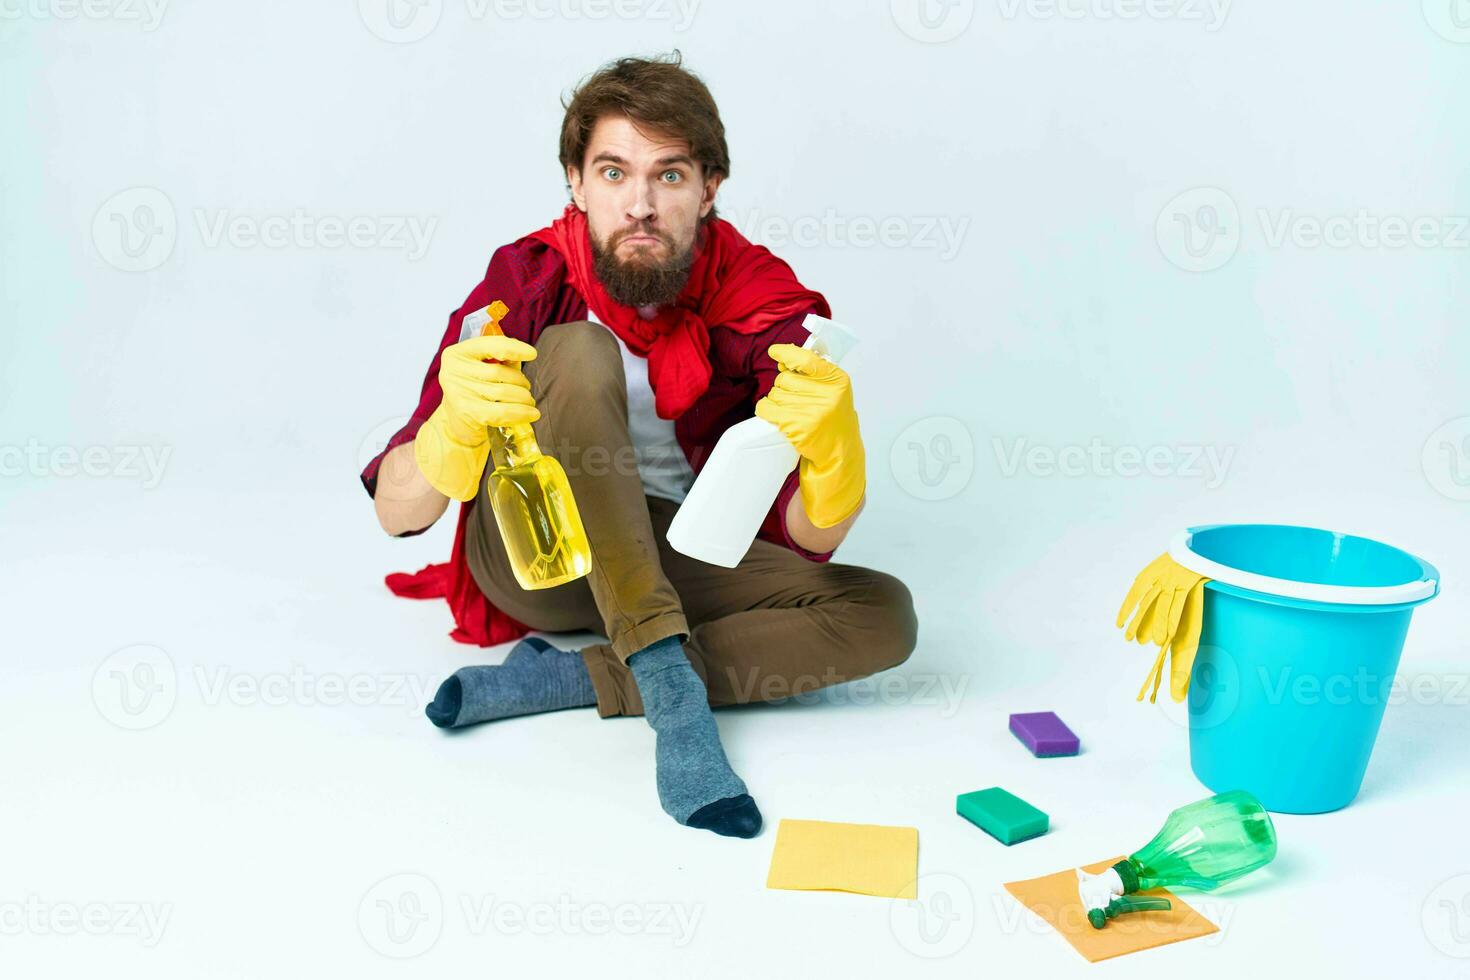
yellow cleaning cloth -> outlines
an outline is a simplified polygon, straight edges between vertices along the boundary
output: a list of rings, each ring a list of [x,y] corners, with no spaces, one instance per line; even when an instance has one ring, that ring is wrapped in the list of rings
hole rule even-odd
[[[781,819],[766,884],[772,889],[837,891],[891,898],[917,899],[918,832],[916,828],[803,820]]]
[[[1141,896],[1169,898],[1173,908],[1166,911],[1142,911],[1124,914],[1109,920],[1102,929],[1094,929],[1089,922],[1078,892],[1078,879],[1073,868],[1043,877],[1005,884],[1005,888],[1021,903],[1049,923],[1088,961],[1094,962],[1217,932],[1218,928],[1171,892],[1161,888],[1136,893]],[[1100,873],[1121,860],[1121,856],[1083,867],[1088,873]]]

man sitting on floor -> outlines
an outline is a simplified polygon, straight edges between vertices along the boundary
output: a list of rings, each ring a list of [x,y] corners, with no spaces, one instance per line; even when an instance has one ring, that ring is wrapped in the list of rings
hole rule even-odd
[[[452,498],[464,502],[451,566],[435,587],[454,604],[459,637],[487,644],[538,631],[592,630],[610,641],[568,653],[534,637],[520,641],[500,665],[462,668],[443,683],[426,714],[442,728],[527,714],[595,704],[601,716],[645,714],[656,735],[656,776],[661,806],[679,823],[737,837],[753,837],[762,827],[759,809],[726,758],[709,706],[776,699],[869,675],[904,662],[916,645],[916,621],[908,589],[890,574],[828,562],[857,519],[865,496],[864,454],[847,374],[801,347],[806,313],[829,314],[825,298],[799,284],[789,267],[715,215],[715,195],[730,168],[723,126],[708,88],[676,60],[627,58],[605,67],[581,84],[566,108],[559,155],[573,201],[552,225],[495,251],[483,280],[453,315],[426,377],[418,410],[362,475],[383,529],[394,535],[416,534],[436,522]],[[512,573],[488,498],[488,427],[531,422],[540,445],[564,464],[591,544],[593,568],[584,579],[542,590],[523,591]],[[709,565],[673,551],[665,540],[670,521],[721,433],[753,413],[777,425],[801,455],[749,552],[734,570]],[[508,305],[502,336],[459,340],[464,317],[498,300]]]

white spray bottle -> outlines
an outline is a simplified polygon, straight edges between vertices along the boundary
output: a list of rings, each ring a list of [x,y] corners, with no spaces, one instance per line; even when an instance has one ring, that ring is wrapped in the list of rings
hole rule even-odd
[[[734,569],[746,554],[788,474],[796,467],[800,455],[776,426],[756,416],[731,426],[721,437],[670,525],[667,541],[675,550],[710,564]],[[811,334],[802,346],[838,364],[857,342],[848,327],[811,313],[802,324]]]

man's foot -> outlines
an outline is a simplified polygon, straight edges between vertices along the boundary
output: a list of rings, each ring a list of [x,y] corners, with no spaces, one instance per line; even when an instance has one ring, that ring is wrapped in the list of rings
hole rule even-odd
[[[656,779],[661,805],[678,823],[723,835],[751,839],[762,827],[762,815],[742,782],[728,763],[708,701],[707,689],[688,661],[677,636],[658,641],[628,659],[643,701],[647,720],[656,733]]]
[[[441,728],[455,728],[482,722],[561,709],[594,705],[597,697],[581,653],[563,651],[536,637],[528,637],[515,646],[501,665],[464,667],[443,682],[425,712],[431,722]]]

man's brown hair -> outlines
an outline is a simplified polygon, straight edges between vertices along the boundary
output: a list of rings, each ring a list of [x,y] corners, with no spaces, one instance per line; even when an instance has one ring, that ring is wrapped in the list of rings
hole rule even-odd
[[[670,55],[647,59],[628,56],[604,66],[587,78],[573,91],[570,101],[562,101],[566,112],[561,132],[559,157],[564,173],[568,167],[582,168],[589,139],[597,120],[606,114],[624,115],[637,126],[687,141],[694,160],[701,164],[706,178],[713,174],[729,177],[730,164],[724,129],[714,100],[703,81],[683,67],[677,50]]]

